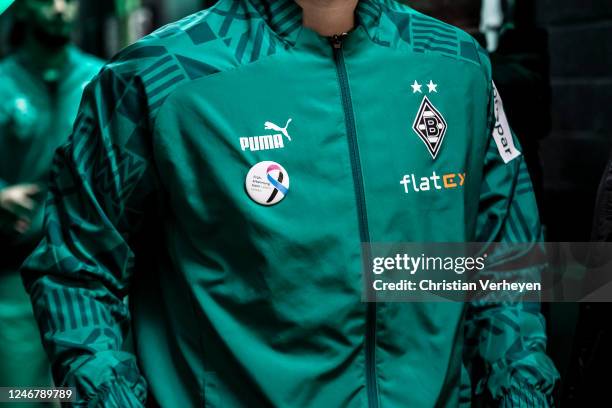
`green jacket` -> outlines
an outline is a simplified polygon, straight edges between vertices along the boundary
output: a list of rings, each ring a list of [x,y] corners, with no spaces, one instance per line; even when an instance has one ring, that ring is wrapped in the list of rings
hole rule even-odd
[[[59,81],[45,81],[43,73],[32,64],[32,57],[24,50],[19,50],[0,62],[0,189],[10,185],[26,183],[38,183],[42,188],[41,201],[44,201],[44,192],[47,186],[55,150],[68,140],[85,86],[102,67],[102,61],[81,51],[74,46],[69,46],[67,50],[67,61],[58,74]],[[17,268],[28,254],[18,254],[23,246],[32,249],[42,237],[43,217],[43,205],[39,205],[35,212],[31,229],[25,236],[15,236],[5,228],[0,227],[0,241],[5,251],[0,262],[0,268]],[[0,212],[0,225],[5,221],[12,225],[9,214]]]
[[[47,236],[23,268],[58,384],[76,386],[82,401],[98,401],[105,407],[144,403],[148,392],[162,407],[452,407],[469,403],[473,395],[488,393],[507,406],[526,400],[543,407],[558,375],[545,353],[544,321],[537,308],[524,306],[361,302],[361,242],[538,241],[541,231],[528,174],[499,104],[495,104],[488,57],[468,35],[393,1],[360,1],[357,12],[359,27],[335,43],[301,26],[301,10],[294,1],[221,0],[213,7],[165,27],[124,50],[106,66],[88,88],[70,141],[56,155],[54,181],[48,201]],[[401,183],[410,175],[440,177],[427,189]],[[121,350],[130,326],[134,336],[135,354]]]
[[[14,0],[0,0],[0,14],[1,14],[12,4]]]

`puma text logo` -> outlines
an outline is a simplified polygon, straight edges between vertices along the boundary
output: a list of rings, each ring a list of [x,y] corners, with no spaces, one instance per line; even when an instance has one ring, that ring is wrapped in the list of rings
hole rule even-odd
[[[293,141],[287,130],[292,120],[290,117],[286,123],[285,127],[281,127],[272,122],[268,121],[264,122],[264,129],[279,132],[271,135],[267,135],[248,137],[240,137],[240,145],[243,152],[247,150],[254,151],[277,149],[284,148],[284,142],[283,135],[286,137],[288,141]]]

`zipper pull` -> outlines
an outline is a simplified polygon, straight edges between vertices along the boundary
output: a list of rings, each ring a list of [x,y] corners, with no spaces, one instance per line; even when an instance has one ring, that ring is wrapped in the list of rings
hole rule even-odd
[[[332,45],[334,49],[338,49],[342,48],[342,44],[344,39],[348,34],[349,33],[342,33],[340,34],[334,34],[330,39]]]

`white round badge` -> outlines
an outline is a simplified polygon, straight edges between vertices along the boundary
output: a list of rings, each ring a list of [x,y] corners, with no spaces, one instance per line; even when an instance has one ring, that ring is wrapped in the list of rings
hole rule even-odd
[[[270,206],[276,204],[282,200],[288,192],[290,183],[289,176],[286,170],[278,163],[271,161],[263,161],[254,165],[249,171],[246,177],[245,184],[246,190],[251,199],[261,205]]]

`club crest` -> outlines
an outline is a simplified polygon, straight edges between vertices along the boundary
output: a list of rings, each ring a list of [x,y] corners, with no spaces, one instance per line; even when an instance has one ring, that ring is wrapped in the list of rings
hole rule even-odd
[[[433,159],[435,159],[442,145],[447,129],[447,123],[443,116],[431,102],[427,96],[424,96],[412,128],[425,144]]]

